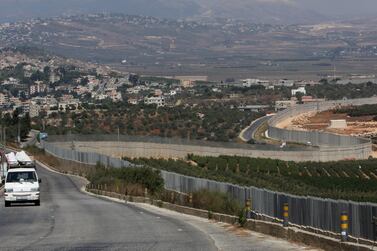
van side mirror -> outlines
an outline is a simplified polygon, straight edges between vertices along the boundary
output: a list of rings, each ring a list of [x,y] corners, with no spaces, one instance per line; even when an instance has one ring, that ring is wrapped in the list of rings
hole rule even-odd
[[[1,182],[2,186],[3,185],[5,184],[5,180],[4,178]]]
[[[42,181],[39,177],[38,182],[38,183],[42,183]]]

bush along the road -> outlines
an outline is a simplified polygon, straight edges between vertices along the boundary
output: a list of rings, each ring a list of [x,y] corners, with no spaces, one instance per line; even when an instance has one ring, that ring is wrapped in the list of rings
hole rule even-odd
[[[377,159],[318,163],[320,162],[306,162],[300,163],[277,160],[232,156],[208,157],[189,155],[187,160],[159,159],[150,159],[142,158],[132,160],[134,163],[195,177],[205,178],[222,182],[227,182],[240,185],[251,186],[299,195],[307,196],[307,195],[327,198],[340,199],[369,202],[377,202]]]
[[[106,168],[98,163],[94,168],[94,166],[83,164],[58,158],[47,153],[42,149],[33,146],[25,149],[29,154],[33,155],[35,159],[40,161],[48,165],[59,172],[64,173],[78,175],[86,178],[90,181],[92,188],[100,188],[104,190],[135,196],[144,196],[145,188],[147,188],[148,194],[153,195],[160,193],[163,189],[164,185],[164,181],[161,176],[159,170],[145,167],[133,167],[120,169],[109,167]]]
[[[164,189],[164,183],[159,170],[145,167],[134,167],[118,169],[117,168],[105,167],[99,164],[95,166],[86,165],[71,161],[63,160],[47,153],[45,151],[35,147],[30,147],[26,150],[35,157],[34,158],[48,165],[52,168],[60,172],[78,175],[85,177],[90,181],[90,187],[110,192],[114,192],[120,194],[128,195],[128,200],[133,201],[134,196],[145,196],[145,188],[148,188],[148,195],[153,199],[157,199],[157,206],[162,207],[163,201],[184,206],[194,207],[200,209],[208,210],[208,217],[212,218],[214,213],[219,213],[228,214],[236,216],[242,212],[242,206],[235,200],[231,198],[227,194],[218,192],[211,192],[205,189],[192,193],[192,201],[189,200],[189,195],[167,190]]]
[[[125,194],[133,195],[138,196],[144,195],[144,189],[147,188],[149,193],[152,195],[156,194],[162,191],[164,186],[164,181],[160,174],[160,170],[154,170],[150,168],[146,167],[113,168],[106,168],[100,165],[97,165],[92,173],[91,171],[87,178],[91,183],[94,187],[99,186],[108,190]]]
[[[242,212],[242,207],[237,200],[230,198],[226,193],[215,192],[209,191],[205,189],[200,189],[202,190],[197,191],[192,194],[192,204],[194,208],[203,209],[209,211],[209,215],[213,212],[227,214],[237,216],[241,210]]]

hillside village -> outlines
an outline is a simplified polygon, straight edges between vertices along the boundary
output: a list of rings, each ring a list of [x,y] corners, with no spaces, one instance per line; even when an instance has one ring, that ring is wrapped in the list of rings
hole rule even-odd
[[[80,132],[92,133],[100,127],[100,132],[113,133],[121,128],[123,133],[129,132],[144,135],[191,137],[200,139],[223,140],[234,140],[240,131],[254,119],[301,103],[319,102],[329,98],[335,99],[339,98],[372,95],[377,93],[374,77],[369,75],[364,94],[358,91],[366,77],[354,76],[349,81],[357,80],[361,83],[351,85],[345,83],[346,79],[313,81],[280,79],[281,80],[251,78],[238,80],[228,79],[224,81],[210,82],[206,76],[142,76],[126,72],[116,71],[106,66],[52,56],[24,48],[2,50],[0,56],[0,104],[2,116],[9,115],[25,117],[26,115],[30,118],[32,126],[37,129],[52,128],[54,133],[64,133],[64,130],[76,129]],[[88,120],[88,112],[92,116],[102,120],[98,122]],[[164,118],[155,122],[156,112]],[[116,127],[109,127],[108,121],[113,121]]]

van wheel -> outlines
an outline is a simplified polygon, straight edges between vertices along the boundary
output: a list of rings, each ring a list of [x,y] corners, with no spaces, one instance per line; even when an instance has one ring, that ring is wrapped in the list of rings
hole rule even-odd
[[[10,207],[11,205],[12,204],[8,201],[5,201],[5,207]]]
[[[40,206],[40,200],[36,200],[38,201],[35,201],[35,206]]]

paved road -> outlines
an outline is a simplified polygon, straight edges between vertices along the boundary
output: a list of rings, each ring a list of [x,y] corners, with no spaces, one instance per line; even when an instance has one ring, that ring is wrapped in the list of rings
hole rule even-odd
[[[0,250],[216,250],[214,243],[210,237],[191,225],[180,220],[169,217],[159,216],[131,205],[121,204],[95,198],[79,192],[79,185],[77,180],[39,168],[38,173],[42,179],[41,190],[41,207],[23,206],[4,208],[4,202],[2,197],[0,203]]]
[[[3,197],[0,201],[0,250],[78,250],[82,251],[91,250],[215,250],[219,250],[287,251],[314,250],[309,248],[245,230],[235,228],[226,224],[211,222],[207,220],[192,216],[184,215],[164,209],[156,208],[146,204],[132,204],[118,203],[85,194],[79,191],[83,183],[80,179],[72,178],[38,167],[38,174],[42,178],[41,191],[41,207],[22,205],[4,209]]]
[[[260,118],[259,118],[251,123],[249,127],[244,131],[243,132],[241,139],[242,139],[246,142],[251,141],[249,140],[254,139],[254,135],[257,130],[260,126],[271,118],[271,116],[265,116]]]

